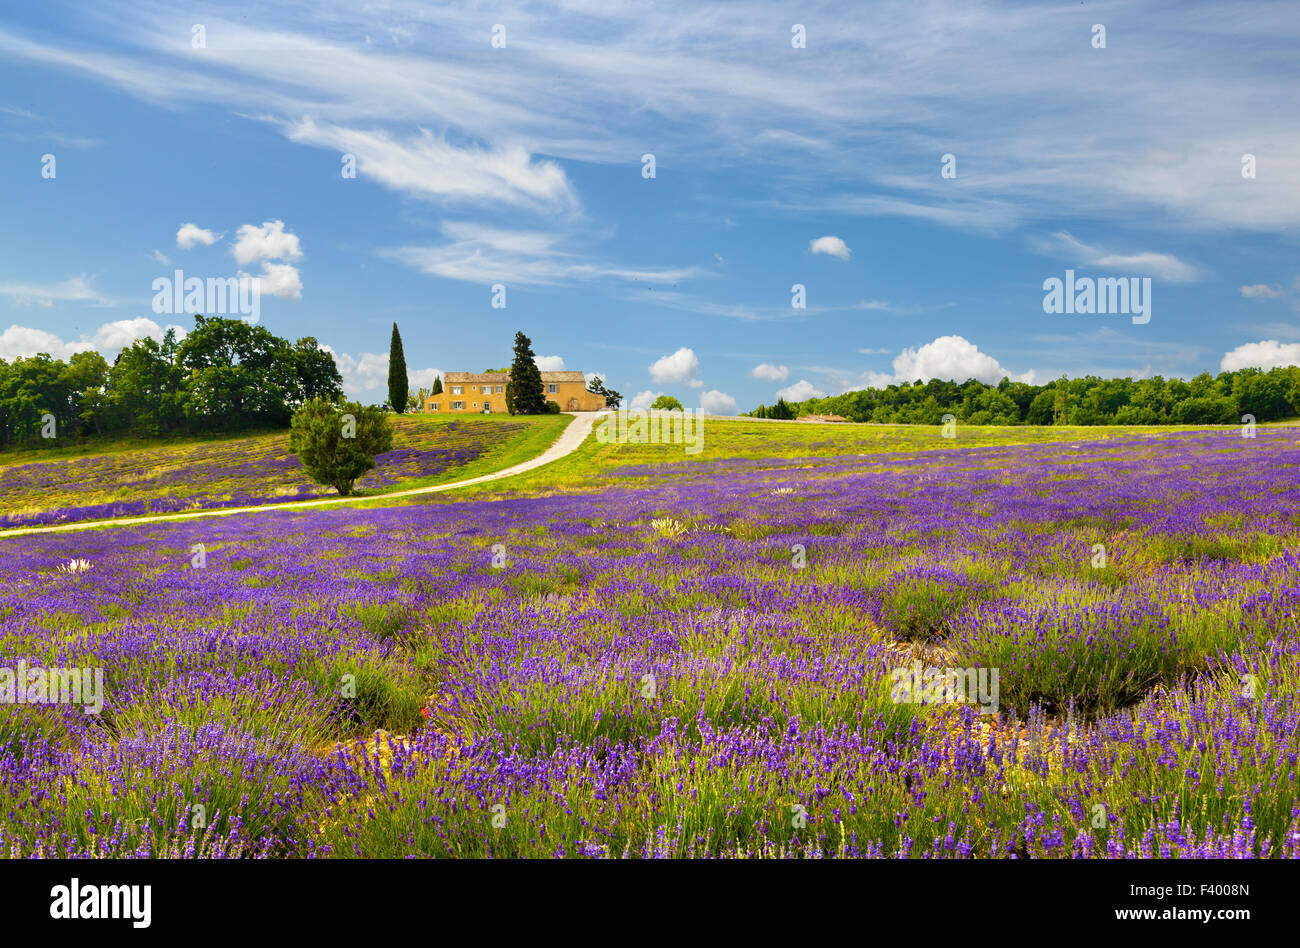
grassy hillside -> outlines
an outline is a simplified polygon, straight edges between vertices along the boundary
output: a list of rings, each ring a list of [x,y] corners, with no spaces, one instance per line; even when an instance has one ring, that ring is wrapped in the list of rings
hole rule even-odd
[[[134,440],[64,449],[53,457],[37,452],[6,456],[0,468],[0,525],[13,526],[261,503],[336,495],[334,490],[313,483],[289,449],[288,430],[212,440],[187,439],[160,444]],[[376,468],[356,483],[362,497],[488,473],[533,457],[550,445],[571,418],[567,415],[524,417],[474,415],[464,417],[411,415],[395,418],[394,448],[377,458]]]
[[[863,424],[820,424],[740,418],[735,419],[705,418],[701,451],[690,455],[681,444],[657,444],[599,443],[595,431],[576,453],[537,470],[466,490],[480,492],[580,489],[616,482],[621,486],[647,483],[688,473],[677,465],[697,465],[702,475],[722,461],[789,462],[773,466],[799,466],[800,460],[925,451],[951,451],[986,447],[999,448],[1043,444],[1164,438],[1176,432],[1196,430],[1224,431],[1226,437],[1238,431],[1240,426],[1199,429],[1177,426],[984,426],[958,425],[953,438],[945,438],[938,426]]]

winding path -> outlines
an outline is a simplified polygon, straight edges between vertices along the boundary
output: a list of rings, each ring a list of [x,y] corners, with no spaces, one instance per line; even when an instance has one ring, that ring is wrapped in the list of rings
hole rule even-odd
[[[603,412],[574,413],[573,419],[550,446],[536,457],[501,470],[460,481],[361,497],[342,497],[156,515],[139,517],[93,520],[57,525],[0,529],[0,539],[28,534],[39,534],[223,516],[291,509],[298,509],[389,500],[395,498],[448,491],[501,479],[538,468],[574,452],[584,441]]]

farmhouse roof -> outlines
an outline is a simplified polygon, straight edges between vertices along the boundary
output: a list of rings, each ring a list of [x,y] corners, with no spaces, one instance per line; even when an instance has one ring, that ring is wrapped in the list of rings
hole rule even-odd
[[[510,372],[476,373],[448,371],[444,373],[444,385],[451,384],[474,383],[482,382],[493,383],[503,383],[510,380]],[[585,382],[585,377],[583,372],[575,370],[564,370],[562,371],[541,371],[541,379],[544,383],[551,382]]]

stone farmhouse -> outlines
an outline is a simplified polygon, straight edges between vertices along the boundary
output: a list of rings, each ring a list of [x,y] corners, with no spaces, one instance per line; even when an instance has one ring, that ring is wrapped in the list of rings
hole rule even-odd
[[[505,386],[510,380],[510,373],[473,373],[448,371],[443,376],[444,392],[426,397],[422,409],[426,412],[483,413],[506,412]],[[587,392],[583,371],[544,371],[540,373],[546,400],[558,403],[562,411],[597,411],[606,408],[605,396]]]

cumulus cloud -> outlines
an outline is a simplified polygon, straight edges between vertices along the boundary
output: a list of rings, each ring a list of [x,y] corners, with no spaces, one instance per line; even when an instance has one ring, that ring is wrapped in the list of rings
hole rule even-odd
[[[210,230],[199,227],[192,223],[185,223],[178,230],[176,236],[177,246],[181,249],[189,249],[198,244],[210,246],[220,239],[221,235],[217,234]]]
[[[701,394],[700,406],[707,413],[725,415],[734,415],[737,411],[737,403],[735,398],[723,392],[716,390],[709,390]]]
[[[259,293],[263,295],[302,299],[302,285],[299,271],[292,264],[272,263],[263,261],[261,274],[257,276]],[[250,277],[250,275],[242,271],[237,271],[240,277]]]
[[[565,369],[564,359],[560,356],[555,355],[551,356],[536,356],[535,361],[540,371],[561,371]]]
[[[696,386],[703,385],[695,379],[699,366],[698,358],[691,348],[682,347],[675,352],[659,359],[649,367],[650,376],[657,383],[684,383]]]
[[[766,363],[761,363],[750,370],[750,375],[755,378],[767,381],[784,381],[788,378],[789,370],[787,366],[783,365],[774,365]]]
[[[851,251],[843,240],[837,236],[823,236],[810,241],[809,248],[813,254],[824,254],[836,257],[847,262],[851,255]]]
[[[804,379],[800,379],[798,382],[777,391],[778,398],[782,398],[789,402],[797,402],[806,400],[810,398],[818,398],[826,396],[826,392]]]
[[[79,341],[66,341],[49,331],[16,325],[12,325],[0,335],[0,358],[7,360],[30,357],[43,352],[57,359],[66,361],[78,352],[95,350],[111,361],[119,351],[139,339],[150,337],[161,340],[168,328],[176,330],[178,338],[184,338],[186,332],[182,327],[171,325],[163,327],[150,319],[142,318],[105,322],[89,336],[84,335]]]
[[[1276,340],[1266,340],[1258,342],[1243,344],[1228,352],[1223,357],[1220,364],[1221,371],[1230,372],[1252,367],[1267,370],[1278,367],[1300,365],[1300,344],[1295,343],[1283,344]]]
[[[664,393],[660,391],[645,390],[638,393],[629,400],[627,407],[630,410],[648,410],[655,400]]]
[[[343,379],[345,392],[351,396],[383,387],[386,389],[389,364],[388,353],[361,353],[357,356],[335,350],[326,344],[319,347],[332,355]]]
[[[1262,284],[1254,284],[1240,286],[1240,293],[1244,298],[1253,299],[1276,299],[1282,295],[1282,290],[1278,287],[1274,285]]]
[[[328,345],[320,345],[322,350],[332,355],[343,379],[343,386],[346,394],[355,397],[365,394],[372,395],[380,392],[386,402],[389,361],[388,354],[363,352],[356,356],[337,351]],[[407,369],[408,383],[413,388],[431,388],[435,378],[443,375],[443,370],[435,368]]]
[[[435,380],[443,375],[443,370],[435,368],[412,370],[408,369],[408,381],[411,387],[431,389]]]
[[[94,348],[90,342],[66,343],[59,337],[43,330],[15,325],[0,333],[0,357],[8,361],[17,358],[28,358],[42,352],[47,353],[56,359],[65,360],[77,352],[90,350]]]
[[[258,260],[276,260],[297,259],[302,256],[299,238],[295,235],[284,230],[284,222],[280,220],[266,221],[260,227],[249,224],[241,225],[237,232],[237,237],[232,247],[232,251],[239,264],[248,264]]]
[[[150,255],[151,259],[158,263],[165,265],[171,265],[171,260],[159,250],[154,249]]]
[[[93,339],[95,349],[104,354],[115,353],[141,339],[148,337],[161,341],[167,329],[175,329],[177,338],[182,339],[188,334],[182,327],[171,325],[163,327],[151,319],[144,317],[113,321],[101,325],[95,332]]]
[[[892,361],[897,382],[921,380],[928,381],[934,378],[961,381],[971,378],[990,384],[997,383],[1005,376],[1015,381],[1033,383],[1035,375],[1033,370],[1018,375],[1003,368],[996,359],[980,351],[973,343],[958,335],[941,336],[919,348],[906,348]]]

